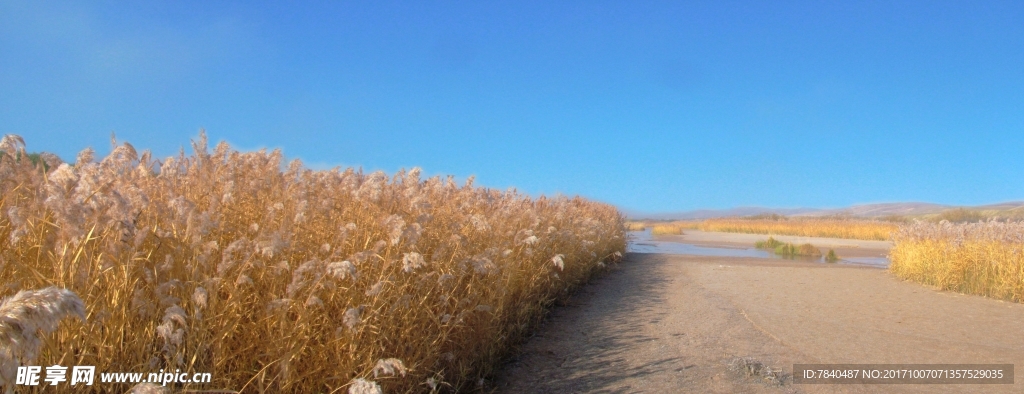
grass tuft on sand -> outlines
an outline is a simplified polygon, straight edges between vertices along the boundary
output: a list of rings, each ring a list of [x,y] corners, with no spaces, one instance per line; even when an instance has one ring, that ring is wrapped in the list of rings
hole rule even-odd
[[[772,250],[775,254],[786,257],[794,257],[798,256],[807,257],[819,257],[823,255],[819,249],[808,243],[800,245],[796,245],[791,243],[785,243],[777,240],[770,236],[767,240],[755,242],[755,248],[762,249]]]

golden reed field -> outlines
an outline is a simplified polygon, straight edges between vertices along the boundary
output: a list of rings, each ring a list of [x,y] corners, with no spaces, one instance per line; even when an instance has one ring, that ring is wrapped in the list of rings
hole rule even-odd
[[[899,277],[962,293],[983,295],[994,298],[1024,303],[1024,223],[990,221],[964,224],[918,222],[903,226],[893,236],[894,246],[890,253],[890,271]]]
[[[158,161],[124,143],[98,162],[90,149],[80,153],[75,163],[61,163],[54,155],[42,155],[49,172],[27,160],[22,139],[8,135],[0,145],[0,296],[7,297],[0,309],[0,386],[11,383],[16,365],[94,365],[98,372],[155,372],[162,369],[213,373],[211,384],[176,385],[174,389],[283,393],[340,392],[446,392],[476,387],[553,302],[625,252],[624,220],[614,207],[580,198],[531,198],[518,193],[456,184],[451,177],[421,179],[419,169],[388,175],[351,169],[310,170],[297,160],[284,165],[281,151],[236,152],[223,143],[208,151],[205,136],[193,143],[194,153]],[[131,387],[96,383],[89,390],[123,392]],[[27,392],[54,392],[44,385]]]
[[[896,223],[868,220],[819,218],[793,218],[780,220],[760,219],[730,219],[710,219],[700,222],[698,229],[704,231],[748,233],[761,234],[805,236],[872,240],[888,240],[891,234],[899,228]]]
[[[652,235],[676,235],[683,234],[683,230],[688,229],[697,229],[699,225],[699,222],[693,221],[673,221],[673,222],[653,224],[652,226]]]

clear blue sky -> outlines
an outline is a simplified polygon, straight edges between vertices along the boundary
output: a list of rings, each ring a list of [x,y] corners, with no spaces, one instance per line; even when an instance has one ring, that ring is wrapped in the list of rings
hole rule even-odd
[[[32,151],[53,151],[68,160],[87,145],[107,153],[110,133],[161,156],[174,154],[204,127],[213,141],[225,140],[240,149],[277,148],[316,167],[354,166],[390,171],[419,165],[429,174],[477,175],[478,184],[503,189],[513,186],[528,194],[578,194],[634,210],[664,211],[756,205],[778,207],[835,207],[867,202],[904,201],[974,204],[1024,199],[1024,1],[823,2],[635,1],[299,2],[274,3],[203,1],[63,3],[0,1],[0,133],[22,134]]]

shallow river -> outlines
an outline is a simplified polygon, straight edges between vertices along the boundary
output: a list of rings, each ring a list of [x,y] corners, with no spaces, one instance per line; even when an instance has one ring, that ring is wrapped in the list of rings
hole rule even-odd
[[[784,257],[768,251],[754,248],[753,245],[745,248],[722,246],[718,247],[708,246],[700,246],[683,242],[658,241],[653,239],[650,229],[642,231],[635,231],[629,232],[628,252],[642,253],[682,254],[689,255],[735,257],[744,257],[797,260],[804,261],[825,263],[823,257],[814,258],[808,257]],[[884,257],[853,257],[839,259],[838,264],[850,264],[871,266],[881,268],[887,267],[889,263],[888,259]]]

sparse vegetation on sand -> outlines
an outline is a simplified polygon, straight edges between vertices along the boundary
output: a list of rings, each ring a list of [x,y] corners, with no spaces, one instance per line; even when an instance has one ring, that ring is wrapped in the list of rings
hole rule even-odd
[[[889,256],[891,262],[889,269],[898,277],[962,293],[983,295],[999,299],[1024,302],[1024,223],[991,221],[965,224],[918,222],[901,228],[893,237],[894,245]]]
[[[880,221],[839,218],[788,218],[780,216],[772,218],[758,218],[754,219],[734,218],[710,219],[702,221],[699,226],[700,231],[734,232],[739,233],[786,235],[874,240],[888,240],[891,233],[896,231],[898,227],[897,223]]]
[[[53,286],[75,292],[84,304],[85,320],[67,319],[36,354],[13,354],[14,358],[37,365],[94,365],[97,371],[149,372],[170,371],[212,373],[213,383],[173,387],[179,389],[278,393],[343,392],[356,385],[367,392],[454,391],[478,384],[552,303],[605,265],[620,258],[625,249],[624,220],[614,207],[580,198],[531,198],[518,193],[457,184],[451,177],[420,179],[419,169],[388,175],[351,169],[310,170],[296,160],[284,165],[281,151],[236,152],[223,143],[209,152],[204,137],[193,143],[194,153],[157,161],[123,143],[97,163],[90,149],[80,153],[75,163],[62,163],[51,155],[41,157],[49,168],[12,158],[25,153],[23,140],[7,135],[0,146],[0,250],[0,297]],[[95,391],[127,391],[107,384],[88,387]],[[43,385],[26,392],[54,392]]]
[[[796,245],[791,243],[785,243],[777,240],[770,236],[767,240],[755,242],[755,248],[771,250],[778,255],[788,257],[802,256],[809,257],[819,257],[823,255],[819,249],[808,243],[800,245]]]

